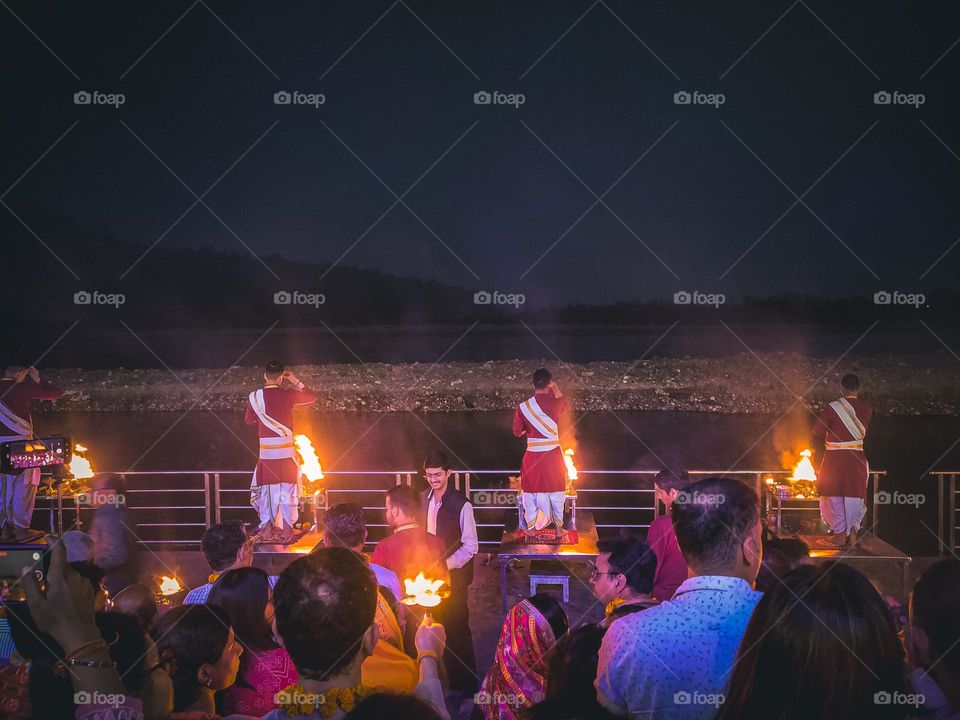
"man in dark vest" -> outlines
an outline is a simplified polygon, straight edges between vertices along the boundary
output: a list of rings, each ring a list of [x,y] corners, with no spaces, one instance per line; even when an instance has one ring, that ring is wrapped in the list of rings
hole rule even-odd
[[[422,499],[427,532],[442,538],[445,548],[444,557],[450,576],[450,597],[444,600],[436,611],[437,618],[446,629],[447,641],[444,658],[452,689],[471,696],[476,692],[478,686],[468,604],[469,586],[472,582],[474,559],[479,547],[473,508],[466,496],[450,485],[451,466],[448,457],[442,452],[432,451],[424,461],[424,472],[429,487],[422,495]]]

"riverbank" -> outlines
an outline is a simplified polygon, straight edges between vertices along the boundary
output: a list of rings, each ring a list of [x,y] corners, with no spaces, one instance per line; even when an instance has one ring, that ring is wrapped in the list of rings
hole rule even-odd
[[[541,361],[491,361],[482,363],[332,364],[294,366],[295,373],[321,395],[313,408],[316,412],[485,411],[509,409],[530,393],[530,372],[541,364],[552,368],[558,383],[580,411],[626,410],[673,411],[745,414],[782,413],[800,398],[817,407],[836,397],[839,377],[846,372],[858,372],[878,413],[895,415],[960,415],[960,362],[946,352],[926,355],[816,358],[790,353],[745,354],[718,358],[655,358],[634,362],[602,362],[562,364],[548,358]],[[243,410],[247,393],[262,381],[260,367],[176,370],[119,368],[110,370],[46,369],[42,375],[65,390],[63,399],[44,405],[52,412],[183,412],[192,408],[226,411]]]

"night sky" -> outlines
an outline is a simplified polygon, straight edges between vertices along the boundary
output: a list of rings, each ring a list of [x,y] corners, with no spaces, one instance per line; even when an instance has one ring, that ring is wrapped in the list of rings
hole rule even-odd
[[[463,286],[524,293],[533,303],[612,302],[635,298],[665,300],[681,288],[739,296],[791,292],[827,295],[958,288],[960,220],[960,109],[956,80],[960,62],[960,6],[955,3],[824,2],[702,3],[652,2],[284,2],[44,3],[4,0],[0,13],[2,88],[0,194],[6,206],[43,208],[141,247],[129,260],[156,243],[370,268]],[[123,93],[121,107],[74,104],[74,92]],[[274,104],[278,91],[324,94],[320,107]],[[521,106],[474,104],[479,91],[524,94]],[[923,105],[874,103],[878,91],[923,94]],[[674,103],[680,91],[723,94],[723,105]],[[52,260],[52,277],[70,280],[66,270]]]

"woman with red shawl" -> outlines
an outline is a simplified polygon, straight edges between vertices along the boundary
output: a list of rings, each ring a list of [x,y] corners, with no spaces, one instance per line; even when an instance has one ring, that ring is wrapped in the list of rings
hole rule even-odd
[[[476,699],[485,720],[515,720],[519,714],[545,698],[545,654],[569,628],[566,614],[556,599],[544,593],[539,593],[511,608],[503,624],[493,666],[484,679]]]

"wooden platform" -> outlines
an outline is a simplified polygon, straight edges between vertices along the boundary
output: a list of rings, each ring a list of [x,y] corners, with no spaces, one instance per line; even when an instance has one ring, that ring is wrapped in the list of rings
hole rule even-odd
[[[904,599],[909,594],[910,570],[911,558],[888,543],[874,536],[864,536],[852,547],[837,546],[837,538],[829,535],[809,535],[801,534],[795,536],[807,543],[811,557],[817,560],[833,560],[855,562],[893,562],[901,564],[901,594]]]
[[[499,548],[497,553],[500,559],[500,578],[502,607],[505,613],[507,607],[506,572],[508,561],[515,558],[557,560],[562,562],[592,560],[598,556],[598,537],[592,513],[581,511],[577,515],[575,528],[577,532],[577,542],[573,544],[550,545],[525,543],[522,538],[522,534],[517,530],[504,530]]]

